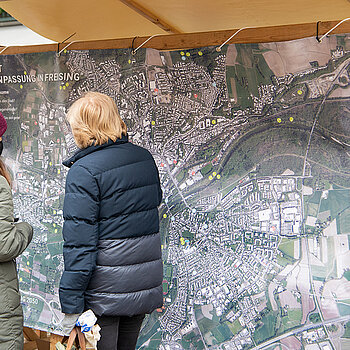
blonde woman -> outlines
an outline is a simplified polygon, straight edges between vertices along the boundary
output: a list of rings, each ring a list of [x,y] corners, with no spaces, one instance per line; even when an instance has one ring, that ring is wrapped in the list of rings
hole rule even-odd
[[[158,209],[162,196],[157,168],[151,155],[147,150],[128,142],[127,129],[118,112],[116,105],[112,99],[105,95],[94,92],[89,92],[70,107],[67,116],[77,145],[80,149],[73,157],[63,163],[70,168],[67,177],[63,215],[65,220],[63,229],[64,243],[63,249],[65,268],[60,284],[60,299],[62,310],[66,315],[64,324],[69,325],[68,330],[73,327],[78,316],[86,310],[91,308],[98,317],[97,323],[101,326],[101,339],[98,343],[98,350],[135,349],[138,336],[144,316],[162,305],[163,298],[162,287],[162,277],[163,273],[159,228]]]
[[[16,258],[24,251],[31,241],[33,232],[32,227],[26,223],[15,223],[13,213],[13,205],[11,189],[11,179],[4,163],[0,158],[0,350],[23,350],[23,314],[21,305],[15,258]]]

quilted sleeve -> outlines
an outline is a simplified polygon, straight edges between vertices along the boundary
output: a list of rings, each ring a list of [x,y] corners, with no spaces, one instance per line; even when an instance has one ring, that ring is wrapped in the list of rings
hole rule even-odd
[[[63,248],[64,264],[64,271],[60,283],[59,293],[62,312],[70,314],[76,314],[84,312],[84,293],[89,283],[93,271],[96,265],[98,234],[99,190],[96,180],[90,172],[84,167],[74,164],[68,173],[66,181],[66,188],[63,212],[64,220],[63,232],[64,244]]]
[[[27,223],[14,223],[13,216],[13,206],[11,190],[4,177],[0,176],[0,262],[6,262],[16,258],[24,251],[31,241],[33,233],[32,227]]]

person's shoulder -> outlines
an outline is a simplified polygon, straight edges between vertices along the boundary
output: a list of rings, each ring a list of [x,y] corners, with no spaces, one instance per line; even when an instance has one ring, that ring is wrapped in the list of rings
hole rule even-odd
[[[12,195],[11,188],[6,179],[4,176],[0,175],[0,199],[2,200],[11,199],[12,197]]]
[[[118,154],[121,158],[119,159],[123,162],[123,161],[130,162],[134,162],[132,161],[138,162],[141,160],[153,160],[153,157],[151,153],[145,148],[130,142],[125,142],[127,143],[117,144],[113,145],[112,147],[108,147],[103,150],[102,150],[101,154],[105,154],[105,155],[109,156],[111,151],[116,154]]]
[[[91,174],[89,170],[89,161],[87,162],[82,159],[80,159],[72,165],[69,170],[68,173],[67,177],[71,178],[76,176],[80,177],[79,176],[90,174],[91,176]]]
[[[11,190],[9,185],[5,177],[1,175],[0,176],[0,190],[4,190],[9,191]]]
[[[139,152],[142,155],[146,156],[148,158],[153,158],[150,152],[145,148],[134,144],[129,142],[128,144],[131,149],[135,152]]]

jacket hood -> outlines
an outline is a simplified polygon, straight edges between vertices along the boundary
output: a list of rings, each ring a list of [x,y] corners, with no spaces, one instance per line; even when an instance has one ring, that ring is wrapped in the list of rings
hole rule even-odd
[[[109,139],[108,142],[101,145],[93,145],[83,149],[79,149],[74,155],[67,159],[62,162],[63,165],[69,168],[77,161],[87,155],[94,152],[110,146],[113,145],[121,144],[129,142],[128,141],[128,135],[122,135],[122,137],[121,138],[116,140],[117,141],[113,141]]]

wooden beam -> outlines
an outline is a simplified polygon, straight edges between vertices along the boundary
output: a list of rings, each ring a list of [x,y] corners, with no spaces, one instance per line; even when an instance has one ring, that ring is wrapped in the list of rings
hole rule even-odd
[[[23,348],[23,350],[37,350],[38,348],[36,341],[28,341],[30,342],[25,342]]]
[[[57,342],[62,342],[63,336],[61,336],[51,333],[50,338],[50,344],[49,349],[52,350],[56,350],[56,346],[55,346]]]
[[[30,341],[34,341],[38,339],[40,339],[39,335],[32,329],[28,327],[24,327],[23,330],[24,337],[25,339]]]
[[[49,337],[48,333],[45,331],[41,331],[40,329],[39,333],[40,339],[45,339]]]
[[[37,340],[40,339],[40,338],[38,334],[35,330],[32,329],[24,326],[23,331],[25,341],[23,349],[26,350],[31,350],[38,349]]]
[[[120,2],[121,2],[139,14],[159,27],[163,30],[169,33],[178,34],[182,33],[177,29],[159,18],[154,14],[133,0],[120,0]]]
[[[37,339],[36,341],[37,345],[37,349],[40,350],[50,350],[50,339],[48,338],[44,339]]]
[[[153,48],[159,50],[174,50],[194,48],[209,46],[219,46],[238,30],[236,29],[222,31],[178,34],[156,36],[147,42],[143,47]],[[316,23],[300,24],[257,28],[251,29],[246,29],[237,34],[229,43],[257,43],[285,41],[309,37],[316,37]],[[127,38],[123,39],[115,39],[94,41],[74,42],[66,49],[70,50],[108,49],[127,48],[131,48],[133,38]],[[48,44],[44,45],[22,46],[9,47],[1,53],[3,55],[55,51],[59,48],[57,44]],[[340,21],[330,21],[319,23],[319,36],[325,33],[337,24]],[[335,29],[332,34],[350,33],[350,20]],[[135,38],[134,47],[138,46],[150,37]],[[60,50],[65,47],[68,43],[58,45]],[[0,53],[2,48],[0,46]]]
[[[57,342],[62,341],[63,336],[57,335],[52,333],[50,334],[44,331],[35,330],[28,327],[24,327],[23,330],[25,341],[23,350],[55,350],[57,346],[55,346]]]

